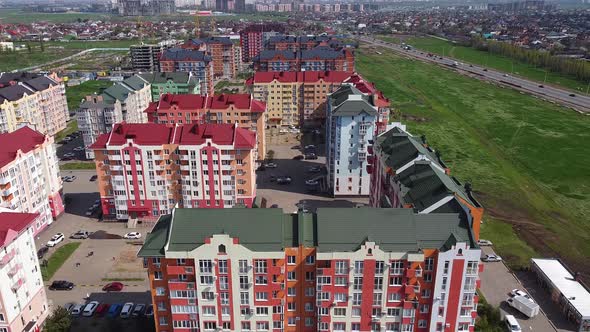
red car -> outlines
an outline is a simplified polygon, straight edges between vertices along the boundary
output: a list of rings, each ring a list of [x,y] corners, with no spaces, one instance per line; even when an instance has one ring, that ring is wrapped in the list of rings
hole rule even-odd
[[[113,282],[104,286],[102,290],[105,291],[109,292],[110,291],[120,291],[123,289],[124,285],[120,282]]]
[[[105,315],[108,311],[109,307],[109,304],[103,303],[99,305],[96,310],[95,313],[96,316],[101,317]]]

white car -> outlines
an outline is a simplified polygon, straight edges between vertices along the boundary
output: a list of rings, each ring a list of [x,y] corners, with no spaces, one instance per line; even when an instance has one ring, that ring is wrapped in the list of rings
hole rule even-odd
[[[126,239],[140,239],[141,237],[141,233],[137,232],[131,232],[124,235],[125,240]]]
[[[482,239],[478,240],[478,245],[481,246],[492,246],[493,244],[492,242],[488,240],[487,240]]]
[[[275,163],[271,163],[273,162],[269,163],[265,163],[264,166],[267,168],[276,168],[279,166]]]
[[[83,310],[82,315],[86,317],[90,317],[93,315],[99,304],[99,302],[97,301],[93,301],[89,303],[88,303]]]
[[[79,316],[81,313],[84,307],[84,305],[82,304],[76,304],[73,308],[70,313],[73,316]]]
[[[506,315],[504,320],[507,328],[508,328],[509,331],[514,332],[520,332],[522,331],[520,326],[518,322],[513,315]]]
[[[520,296],[524,297],[532,301],[534,300],[528,295],[528,294],[521,290],[517,289],[513,289],[510,293],[510,295],[511,297]]]
[[[64,240],[64,238],[65,238],[63,233],[58,233],[52,237],[47,243],[46,245],[49,247],[53,247]]]
[[[486,256],[482,257],[482,261],[487,262],[498,262],[502,261],[502,258],[500,256],[492,254],[488,254],[490,255],[484,255]]]
[[[73,151],[83,151],[86,149],[82,146],[81,146],[74,148]]]
[[[120,313],[120,317],[123,318],[129,318],[132,312],[134,307],[134,303],[129,302],[124,304]]]
[[[307,180],[306,179],[305,184],[311,186],[315,186],[319,184],[319,182],[315,180]]]

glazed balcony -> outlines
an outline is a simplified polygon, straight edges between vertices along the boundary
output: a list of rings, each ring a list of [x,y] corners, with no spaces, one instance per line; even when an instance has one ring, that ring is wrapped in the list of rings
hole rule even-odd
[[[4,267],[5,266],[16,256],[17,252],[15,249],[12,249],[12,250],[4,255],[0,260],[0,267]]]

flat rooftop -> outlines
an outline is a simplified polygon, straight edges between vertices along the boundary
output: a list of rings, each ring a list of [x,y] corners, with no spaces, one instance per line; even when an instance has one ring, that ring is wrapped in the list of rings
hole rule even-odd
[[[533,258],[532,261],[563,295],[580,314],[583,317],[590,317],[590,293],[580,282],[576,281],[570,271],[557,259],[549,259]]]

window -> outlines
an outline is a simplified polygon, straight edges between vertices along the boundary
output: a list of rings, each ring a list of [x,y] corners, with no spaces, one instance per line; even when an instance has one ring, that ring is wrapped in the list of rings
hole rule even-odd
[[[432,277],[432,273],[424,273],[424,278],[423,278],[425,282],[432,282],[433,278]]]
[[[383,297],[382,295],[384,295],[381,293],[374,293],[373,296],[373,305],[377,306],[381,306]]]
[[[430,309],[429,305],[427,304],[423,304],[421,305],[420,306],[420,313],[428,313]]]
[[[215,316],[216,312],[215,307],[211,306],[203,306],[203,315],[206,316]]]
[[[398,308],[388,308],[387,311],[387,316],[390,317],[398,317],[400,314],[400,309]]]
[[[386,332],[399,332],[400,330],[400,323],[386,323]]]
[[[247,260],[239,260],[239,273],[247,273],[248,271],[248,264]]]
[[[200,284],[203,285],[213,285],[214,281],[214,277],[212,276],[208,276],[204,275],[206,276],[200,276]]]
[[[354,273],[357,274],[363,274],[364,270],[364,262],[362,261],[355,261],[354,266]]]
[[[229,285],[228,276],[219,276],[218,281],[219,279],[219,284],[220,290],[227,290],[229,289]]]
[[[334,301],[337,302],[346,302],[347,300],[347,294],[345,293],[334,293]]]
[[[313,304],[309,302],[306,302],[304,306],[305,307],[305,311],[308,312],[313,312]]]
[[[351,330],[354,332],[360,332],[360,323],[352,323],[351,326]]]
[[[264,260],[255,260],[255,273],[266,274],[267,272],[267,262]]]
[[[427,321],[423,319],[422,319],[418,321],[418,327],[421,328],[426,328],[427,326]]]
[[[200,273],[212,273],[212,261],[210,260],[199,260],[199,269]]]
[[[305,296],[309,297],[314,296],[315,292],[314,288],[312,287],[307,287],[305,290]]]
[[[154,280],[162,280],[163,277],[163,273],[160,271],[154,271]]]
[[[352,305],[361,305],[362,299],[362,293],[353,293],[353,301]]]
[[[157,310],[160,311],[166,311],[166,303],[164,302],[158,302],[157,305]]]
[[[429,289],[423,289],[422,292],[422,298],[430,298],[431,294],[431,290]]]
[[[372,308],[372,317],[381,317],[381,309],[379,308]]]
[[[346,316],[346,308],[334,308],[334,316],[338,316],[343,317],[341,316]]]
[[[425,270],[428,271],[432,271],[434,266],[434,258],[430,257],[425,259]]]
[[[403,273],[404,263],[404,262],[399,260],[397,261],[392,261],[391,264],[390,274],[395,275],[400,275]]]
[[[201,295],[202,295],[202,299],[207,300],[214,300],[214,293],[212,292],[202,292]]]
[[[318,310],[318,315],[323,316],[328,316],[329,314],[329,308],[323,307],[319,307]]]
[[[290,287],[286,290],[288,291],[288,296],[296,296],[296,288],[294,287]]]
[[[353,282],[353,289],[356,290],[362,290],[363,278],[364,277],[354,277]]]
[[[335,274],[348,274],[348,262],[346,261],[336,261],[335,264]]]
[[[289,265],[295,265],[296,263],[296,256],[287,256],[287,261]]]
[[[240,304],[243,305],[248,305],[249,303],[249,293],[247,292],[241,292],[240,295]]]
[[[389,286],[401,286],[402,284],[402,277],[390,277],[389,280]]]
[[[222,305],[226,305],[229,304],[229,293],[227,292],[220,292],[219,294],[220,298],[220,302]]]
[[[450,261],[445,261],[444,263],[443,274],[448,274],[449,267],[450,263]]]
[[[268,293],[266,292],[256,292],[256,300],[259,301],[267,301],[268,299]]]
[[[305,274],[305,280],[308,281],[313,281],[314,279],[314,272],[312,271],[306,271]]]
[[[374,290],[382,290],[383,288],[383,278],[381,277],[375,277],[374,280]]]
[[[333,330],[336,331],[344,331],[345,329],[346,324],[342,322],[337,322],[333,323]]]
[[[296,302],[288,302],[288,311],[295,311],[296,309]]]
[[[477,274],[478,270],[478,264],[480,264],[476,261],[468,261],[467,267],[466,274],[470,275],[475,274]]]
[[[335,286],[347,286],[347,278],[345,277],[335,277]]]
[[[385,267],[384,261],[376,261],[376,265],[375,274],[383,274],[384,272],[384,265]]]
[[[317,284],[320,285],[326,285],[331,284],[331,277],[329,276],[318,276],[317,279]]]
[[[240,289],[247,289],[251,286],[249,284],[249,280],[248,276],[239,276]]]
[[[256,315],[259,316],[264,316],[268,315],[268,307],[256,307]]]
[[[167,319],[168,318],[164,316],[160,316],[159,319],[159,325],[168,325]]]
[[[399,293],[389,293],[388,296],[388,302],[397,302],[401,301],[401,294]]]
[[[219,274],[226,274],[228,273],[228,269],[227,260],[218,260],[218,266]]]
[[[257,275],[255,278],[255,284],[258,285],[267,285],[268,283],[267,276],[263,275]]]
[[[305,264],[310,265],[314,264],[315,262],[315,256],[309,255],[310,256],[306,256]]]
[[[305,320],[305,325],[306,327],[310,327],[314,325],[314,322],[312,317],[306,317]]]
[[[161,296],[165,295],[165,288],[161,287],[157,287],[156,290],[156,296]],[[0,321],[2,320],[1,318]]]
[[[319,330],[322,331],[327,331],[329,327],[329,323],[325,322],[320,322],[319,325]]]
[[[354,317],[360,317],[361,313],[361,308],[357,307],[353,307],[355,308],[352,308],[351,316]]]
[[[216,322],[204,322],[204,329],[207,330],[216,330]]]
[[[290,271],[288,272],[287,273],[287,280],[293,281],[296,280],[296,272],[294,271]]]

